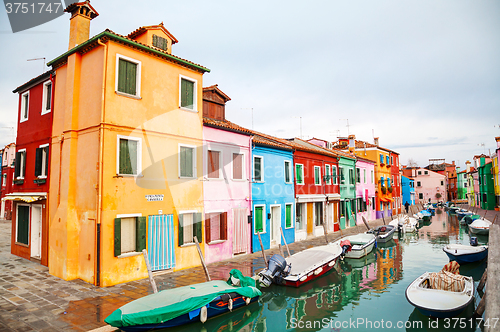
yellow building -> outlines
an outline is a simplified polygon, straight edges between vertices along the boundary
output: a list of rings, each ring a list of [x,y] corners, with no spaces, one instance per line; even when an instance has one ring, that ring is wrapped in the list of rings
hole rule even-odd
[[[71,13],[69,50],[49,63],[56,72],[49,197],[50,233],[49,246],[49,273],[67,280],[78,278],[96,285],[107,286],[147,277],[147,269],[141,250],[148,249],[153,270],[189,268],[200,264],[193,236],[202,241],[203,192],[201,179],[202,165],[202,80],[207,68],[171,54],[172,46],[178,41],[162,24],[139,28],[125,37],[107,30],[89,39],[89,22],[99,14],[87,1],[70,5],[65,11]]]
[[[350,135],[349,138],[340,138],[335,148],[344,149],[350,149],[355,155],[375,162],[374,169],[374,174],[371,175],[375,182],[376,200],[375,202],[376,218],[388,217],[393,214],[391,205],[393,201],[392,194],[392,189],[394,185],[391,174],[391,168],[392,164],[391,159],[391,154],[392,150],[386,149],[378,145],[378,138],[375,139],[375,144],[362,141],[356,140],[354,135]]]

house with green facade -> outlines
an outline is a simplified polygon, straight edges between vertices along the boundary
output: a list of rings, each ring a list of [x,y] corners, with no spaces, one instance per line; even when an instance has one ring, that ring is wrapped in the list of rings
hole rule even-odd
[[[494,210],[496,203],[495,191],[494,186],[494,182],[492,174],[492,161],[486,162],[483,156],[480,160],[480,165],[478,169],[479,191],[481,208],[487,210]]]
[[[467,198],[467,175],[466,170],[461,171],[457,172],[457,199],[460,200],[466,200]]]
[[[342,229],[350,227],[356,226],[356,214],[357,210],[356,201],[356,159],[347,157],[341,154],[338,162],[339,168],[340,190],[340,224]]]

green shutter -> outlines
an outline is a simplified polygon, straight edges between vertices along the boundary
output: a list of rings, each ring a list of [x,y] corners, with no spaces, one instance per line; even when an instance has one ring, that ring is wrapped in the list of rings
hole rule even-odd
[[[255,233],[258,233],[263,232],[263,207],[255,207]]]
[[[134,140],[124,139],[121,138],[119,141],[119,174],[133,174],[133,175],[137,174],[138,145],[138,142]]]
[[[43,175],[48,176],[49,172],[49,146],[47,146],[43,149],[45,149],[45,154],[46,158],[45,163],[46,161],[45,170],[45,174]]]
[[[146,249],[146,245],[147,225],[147,221],[146,217],[138,217],[136,221],[136,252],[142,252],[143,249]]]
[[[22,206],[18,205],[17,207],[18,211],[17,218],[17,237],[16,242],[24,244],[29,245],[29,215],[30,207],[28,206]]]
[[[43,149],[41,148],[36,148],[36,152],[35,169],[35,177],[37,177],[41,175],[42,163],[42,155]]]
[[[194,82],[185,79],[181,79],[181,107],[192,109],[194,109]]]
[[[315,184],[320,184],[320,168],[316,167],[315,168]]]
[[[45,110],[50,110],[51,108],[51,100],[52,92],[51,94],[52,84],[50,83],[49,82],[46,86],[46,101]]]
[[[194,228],[193,233],[195,237],[196,235],[199,243],[200,241],[200,244],[203,240],[202,231],[202,214],[200,213],[195,213],[193,217],[194,217]],[[193,240],[192,240],[193,242],[195,241]]]
[[[193,171],[193,148],[185,147],[181,147],[180,152],[180,176],[185,177],[192,177],[194,176]]]
[[[116,257],[120,255],[121,255],[121,218],[115,218],[114,221],[114,256]]]
[[[179,216],[179,221],[178,236],[178,240],[179,246],[182,246],[184,244],[183,231],[183,216],[181,213]]]
[[[119,59],[118,78],[118,91],[129,94],[133,95],[137,95],[136,86],[137,64],[127,61],[123,59]]]
[[[303,181],[302,165],[298,165],[297,163],[296,168],[296,178],[297,183],[302,183]]]
[[[22,152],[16,152],[15,161],[15,178],[19,177],[20,175],[20,168],[21,156]]]
[[[286,228],[288,228],[292,227],[292,205],[286,205],[286,225],[285,223]]]

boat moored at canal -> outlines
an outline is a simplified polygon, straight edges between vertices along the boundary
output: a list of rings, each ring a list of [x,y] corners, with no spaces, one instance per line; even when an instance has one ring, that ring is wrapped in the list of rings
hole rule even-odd
[[[325,274],[332,269],[340,256],[343,255],[343,250],[338,243],[329,243],[331,244],[311,248],[297,253],[285,258],[279,255],[273,255],[269,261],[269,266],[258,274],[259,284],[263,287],[268,287],[272,283],[285,286],[298,287],[319,277]]]
[[[344,257],[349,258],[360,258],[370,253],[373,249],[376,243],[376,237],[374,234],[364,233],[343,237],[332,244],[333,245],[338,245],[344,249],[346,249]]]
[[[485,245],[481,246],[477,246],[457,244],[449,244],[444,247],[443,250],[447,255],[451,261],[455,261],[460,264],[467,263],[476,262],[482,260],[487,257],[488,253],[488,246]]]
[[[489,229],[491,224],[492,224],[489,220],[483,219],[477,219],[470,224],[469,227],[470,232],[474,234],[485,235],[489,234]]]

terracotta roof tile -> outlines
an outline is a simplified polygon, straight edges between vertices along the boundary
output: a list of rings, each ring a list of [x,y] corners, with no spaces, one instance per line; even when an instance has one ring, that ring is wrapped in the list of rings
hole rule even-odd
[[[140,27],[133,31],[134,32],[129,33],[127,37],[134,39],[139,36],[146,32],[147,30],[152,29],[156,29],[158,28],[164,31],[165,34],[169,36],[172,40],[172,44],[178,43],[178,41],[164,26],[163,22],[162,22],[158,25],[144,26]]]

